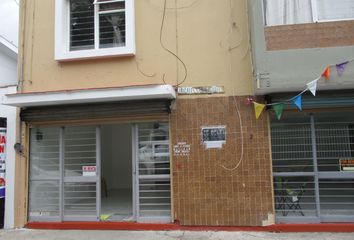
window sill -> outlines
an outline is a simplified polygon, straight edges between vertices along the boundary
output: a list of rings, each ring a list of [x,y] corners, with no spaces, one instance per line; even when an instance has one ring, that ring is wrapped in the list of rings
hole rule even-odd
[[[56,51],[55,54],[55,60],[60,61],[70,61],[86,59],[102,58],[117,57],[134,56],[135,54],[135,48],[133,47],[118,47],[120,48],[116,48],[94,49],[89,50],[67,51]]]

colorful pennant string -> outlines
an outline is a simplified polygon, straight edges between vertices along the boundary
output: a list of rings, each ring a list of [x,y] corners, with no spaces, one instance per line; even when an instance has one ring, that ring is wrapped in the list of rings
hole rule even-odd
[[[348,61],[338,64],[336,64],[336,68],[338,76],[341,77],[343,74],[345,70],[346,65],[350,62]]]
[[[278,120],[280,120],[284,109],[284,103],[279,103],[277,104],[272,106],[273,109],[276,115]]]
[[[314,95],[312,96],[316,96],[317,84],[317,83],[319,79],[316,79],[308,83],[307,84],[307,89],[311,91],[310,92]]]
[[[284,110],[285,103],[288,102],[292,102],[301,112],[302,110],[302,94],[306,92],[306,91],[310,91],[314,97],[315,95],[316,97],[317,85],[318,81],[322,78],[326,79],[324,80],[329,80],[331,77],[331,68],[335,66],[338,76],[340,77],[343,75],[348,64],[349,63],[354,61],[354,59],[352,59],[338,64],[332,65],[327,66],[319,77],[306,84],[306,89],[301,92],[297,95],[289,99],[280,102],[267,104],[263,104],[255,102],[253,99],[248,98],[249,101],[253,102],[255,113],[256,119],[260,119],[259,118],[266,106],[271,106],[278,120],[280,120]]]
[[[293,101],[293,103],[297,106],[300,111],[302,111],[302,95],[298,95]]]
[[[257,120],[260,116],[266,105],[265,104],[261,104],[256,102],[253,102],[256,116],[256,118]]]
[[[331,75],[331,73],[330,66],[326,67],[326,68],[323,72],[321,76],[325,78],[327,80],[329,80]]]

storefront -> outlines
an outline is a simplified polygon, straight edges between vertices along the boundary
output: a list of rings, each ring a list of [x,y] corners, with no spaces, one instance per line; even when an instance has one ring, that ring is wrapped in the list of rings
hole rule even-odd
[[[170,175],[169,140],[169,127],[168,122],[142,122],[136,123],[128,123],[89,125],[81,124],[72,126],[68,125],[64,126],[36,127],[30,129],[30,145],[29,222],[40,221],[126,221],[149,222],[171,222],[171,198]]]
[[[352,109],[333,109],[328,110],[286,113],[281,121],[272,118],[271,126],[274,187],[276,219],[277,223],[303,223],[326,222],[354,222],[354,115]]]
[[[8,95],[8,104],[21,107],[21,116],[23,136],[22,144],[28,144],[28,152],[24,153],[28,159],[28,201],[27,218],[28,222],[96,221],[171,222],[170,140],[169,117],[171,102],[176,96],[172,86],[162,85],[147,85],[149,86],[106,89],[81,90],[70,92],[57,92]]]

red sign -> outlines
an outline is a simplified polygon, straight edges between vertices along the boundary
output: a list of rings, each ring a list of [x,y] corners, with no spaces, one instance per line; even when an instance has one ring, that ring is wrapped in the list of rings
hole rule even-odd
[[[96,176],[96,166],[83,166],[82,169],[83,176]]]
[[[354,171],[354,159],[341,159],[339,160],[340,166],[340,170],[343,171]]]

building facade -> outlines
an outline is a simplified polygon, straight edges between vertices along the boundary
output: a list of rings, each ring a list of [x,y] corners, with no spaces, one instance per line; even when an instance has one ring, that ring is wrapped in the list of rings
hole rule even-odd
[[[14,211],[15,177],[15,160],[16,156],[13,147],[16,141],[17,115],[17,111],[15,107],[0,105],[0,147],[0,200],[1,210],[0,228],[14,228]],[[17,47],[7,40],[0,36],[0,98],[3,99],[6,94],[16,93],[17,77]]]
[[[277,223],[313,223],[336,222],[354,222],[353,206],[354,202],[353,141],[353,90],[354,86],[353,75],[354,70],[353,59],[353,39],[351,35],[354,26],[353,3],[349,1],[314,0],[310,1],[249,1],[253,53],[255,94],[264,96],[267,101],[270,117],[275,213]]]
[[[179,0],[150,1],[146,0],[28,0],[21,3],[21,36],[19,85],[17,94],[7,94],[3,103],[20,108],[20,135],[21,152],[17,155],[16,176],[15,221],[18,228],[33,222],[92,221],[97,222],[177,222],[182,225],[203,226],[264,226],[274,223],[274,212],[270,139],[267,116],[263,115],[256,121],[249,99],[254,94],[247,9],[247,1]]]

